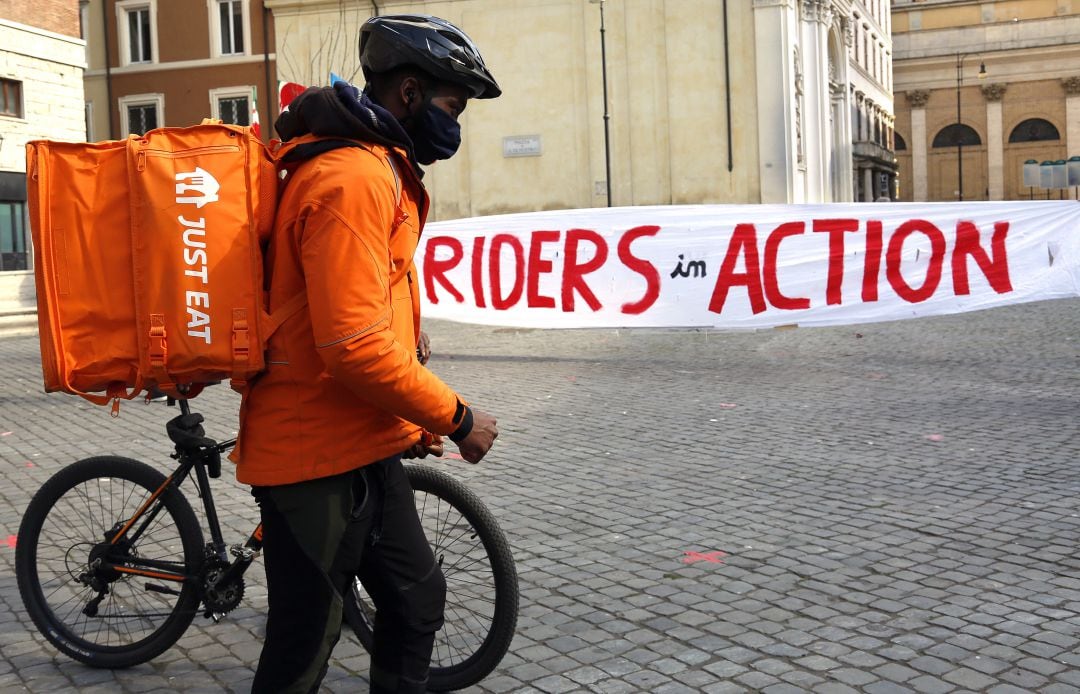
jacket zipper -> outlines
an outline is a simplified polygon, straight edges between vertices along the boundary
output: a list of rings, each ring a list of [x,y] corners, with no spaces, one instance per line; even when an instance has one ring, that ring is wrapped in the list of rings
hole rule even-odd
[[[221,153],[234,153],[240,151],[240,145],[209,145],[207,146],[189,149],[177,152],[169,150],[153,149],[143,149],[138,151],[136,157],[136,167],[139,172],[145,169],[145,158],[149,156],[173,159]]]

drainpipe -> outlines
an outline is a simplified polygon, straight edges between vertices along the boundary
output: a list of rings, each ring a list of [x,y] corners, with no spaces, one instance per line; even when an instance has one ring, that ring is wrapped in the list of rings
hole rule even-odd
[[[727,134],[727,153],[728,157],[727,168],[729,172],[733,172],[733,130],[731,120],[731,94],[730,67],[728,21],[728,7],[727,0],[723,0],[724,40],[725,89],[726,122]]]
[[[108,139],[116,139],[115,120],[113,114],[113,101],[111,79],[111,67],[109,43],[109,12],[110,0],[103,0],[102,4],[103,16],[104,44],[104,56],[106,80],[107,104],[107,110],[109,126],[109,132]],[[112,9],[115,11],[115,4]]]
[[[264,66],[265,82],[266,86],[265,109],[267,116],[268,126],[267,140],[271,139],[275,133],[274,132],[273,124],[275,120],[274,114],[275,110],[272,106],[273,101],[276,90],[272,89],[270,62],[269,55],[269,32],[268,27],[271,15],[270,9],[264,3],[262,7],[263,11]]]

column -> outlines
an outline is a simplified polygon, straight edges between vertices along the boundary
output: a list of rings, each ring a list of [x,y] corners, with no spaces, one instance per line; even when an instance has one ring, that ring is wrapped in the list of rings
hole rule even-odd
[[[856,117],[854,137],[854,141],[861,141],[864,139],[863,134],[863,113],[865,94],[860,91],[855,91],[855,107]]]
[[[829,123],[831,111],[829,83],[828,28],[832,20],[831,0],[800,0],[804,22],[802,48],[806,81],[803,137],[806,148],[807,183],[807,202],[827,202],[827,191],[830,186],[831,178],[828,166],[831,134]]]
[[[926,119],[925,107],[930,95],[929,90],[914,90],[906,92],[907,99],[911,107],[911,140],[909,144],[912,154],[912,200],[924,202],[928,196],[928,169]]]
[[[753,8],[756,39],[754,43],[757,84],[757,95],[760,197],[762,203],[788,203],[793,201],[795,156],[793,92],[787,88],[795,82],[789,48],[796,44],[798,36],[792,29],[794,22],[794,0],[753,0]]]
[[[1003,200],[1005,195],[1004,187],[1004,145],[1003,132],[1002,101],[1007,85],[1003,83],[995,83],[982,86],[982,92],[986,100],[988,176],[988,200]]]
[[[1068,156],[1080,156],[1080,75],[1062,79],[1062,83],[1066,93],[1067,151]]]
[[[852,200],[852,179],[853,149],[851,129],[851,119],[847,116],[850,109],[850,103],[848,99],[849,90],[845,85],[847,79],[845,75],[843,80],[831,85],[834,115],[834,130],[833,155],[835,159],[834,166],[836,178],[832,192],[831,202],[848,202]]]
[[[850,65],[849,50],[852,44],[851,22],[849,16],[838,14],[836,19],[843,44],[840,48],[843,54],[840,64],[835,66],[837,74],[833,76],[833,82],[830,86],[833,102],[836,138],[833,144],[837,182],[832,192],[832,202],[849,202],[853,200],[852,166],[854,162],[854,149],[850,113],[852,105],[852,88],[849,76]]]
[[[1073,156],[1080,156],[1080,76],[1072,76],[1061,80],[1066,94],[1066,140],[1067,154],[1066,159]]]

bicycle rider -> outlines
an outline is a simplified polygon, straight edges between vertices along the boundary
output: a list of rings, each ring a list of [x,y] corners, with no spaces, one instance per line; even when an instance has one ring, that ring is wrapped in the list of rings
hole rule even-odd
[[[288,172],[267,257],[271,310],[303,291],[308,303],[273,335],[268,345],[269,368],[253,385],[241,408],[237,479],[252,486],[262,517],[269,606],[265,640],[252,688],[254,692],[317,691],[341,629],[342,595],[357,574],[378,608],[370,677],[372,692],[424,692],[435,631],[442,626],[445,583],[418,520],[400,458],[442,449],[427,432],[455,440],[464,459],[478,463],[498,437],[495,418],[472,407],[418,361],[419,297],[413,257],[429,206],[420,167],[452,156],[460,143],[459,117],[470,99],[494,98],[502,93],[471,40],[449,21],[427,16],[396,15],[371,18],[360,28],[360,59],[367,85],[362,92],[347,83],[304,91],[276,121]],[[343,138],[364,146],[343,146]]]

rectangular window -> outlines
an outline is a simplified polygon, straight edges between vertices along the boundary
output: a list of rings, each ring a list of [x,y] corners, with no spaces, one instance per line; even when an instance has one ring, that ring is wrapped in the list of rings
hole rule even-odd
[[[143,63],[152,61],[150,7],[139,7],[125,10],[127,15],[128,29],[129,59],[131,63]]]
[[[218,99],[218,109],[219,117],[223,122],[242,126],[246,126],[250,124],[250,116],[251,108],[247,97],[230,97]]]
[[[11,116],[19,118],[23,118],[21,82],[7,79],[0,79],[0,115]]]
[[[24,271],[29,269],[29,254],[27,248],[26,225],[26,207],[24,202],[18,202],[0,201],[0,271]]]
[[[220,43],[222,55],[242,54],[244,50],[244,39],[243,8],[241,0],[218,0]]]
[[[158,127],[157,108],[155,104],[131,104],[127,106],[128,134],[142,135],[154,128]]]

